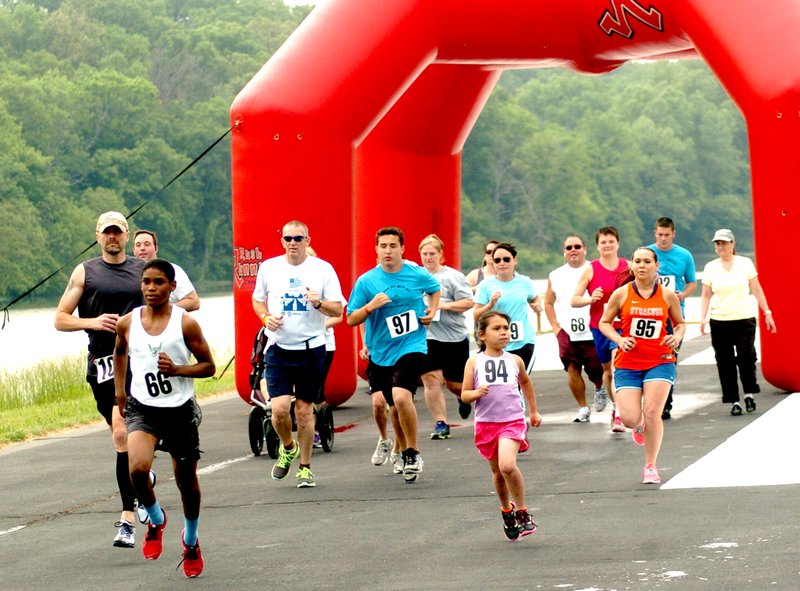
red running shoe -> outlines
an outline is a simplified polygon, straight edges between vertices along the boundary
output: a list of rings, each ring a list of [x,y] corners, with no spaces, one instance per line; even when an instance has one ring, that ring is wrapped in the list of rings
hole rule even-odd
[[[616,411],[617,410],[612,410],[611,423],[611,431],[615,433],[624,433],[626,429],[623,425],[619,416]]]
[[[641,446],[645,444],[645,440],[644,435],[645,426],[642,422],[642,424],[636,426],[632,431],[632,439],[636,444]]]
[[[145,538],[143,544],[142,549],[144,557],[149,560],[155,560],[159,558],[162,553],[163,549],[162,541],[163,531],[167,523],[167,512],[162,510],[164,515],[164,522],[159,525],[148,524]]]
[[[203,572],[204,563],[198,539],[194,546],[188,546],[184,540],[184,530],[181,533],[181,539],[183,551],[181,565],[182,563],[184,575],[188,578],[198,577]]]

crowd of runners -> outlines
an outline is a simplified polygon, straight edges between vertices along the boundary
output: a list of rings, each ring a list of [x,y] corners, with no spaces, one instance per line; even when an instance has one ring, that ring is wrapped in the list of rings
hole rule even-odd
[[[666,421],[671,418],[678,351],[685,332],[684,301],[698,288],[693,255],[675,243],[675,224],[664,216],[655,222],[653,243],[635,249],[629,260],[619,255],[620,235],[612,225],[599,228],[594,237],[596,255],[591,255],[584,237],[572,233],[563,240],[564,264],[549,274],[545,294],[537,294],[532,279],[519,272],[516,245],[494,239],[485,243],[482,265],[466,275],[444,264],[444,242],[432,233],[418,244],[419,264],[407,257],[404,231],[392,225],[378,229],[375,236],[376,266],[359,276],[346,299],[334,267],[312,251],[310,229],[300,220],[286,222],[280,240],[285,253],[260,263],[251,306],[268,333],[264,377],[273,426],[280,440],[271,479],[284,480],[297,460],[296,487],[313,488],[318,482],[311,466],[314,443],[314,405],[324,401],[324,382],[335,348],[332,327],[343,321],[359,330],[378,438],[371,460],[376,467],[387,464],[408,483],[415,483],[424,470],[415,395],[420,387],[433,420],[430,440],[449,440],[448,397],[464,421],[474,413],[474,442],[479,454],[487,460],[500,506],[504,536],[513,542],[534,532],[537,526],[527,509],[523,476],[516,457],[529,448],[529,428],[541,425],[531,373],[536,355],[536,315],[544,312],[557,340],[568,388],[578,406],[573,422],[584,423],[610,405],[609,431],[626,433],[644,450],[643,484],[660,484],[657,460]],[[56,328],[65,331],[85,330],[89,336],[87,375],[99,411],[108,424],[116,454],[116,473],[122,507],[113,546],[134,548],[136,516],[147,527],[142,547],[145,559],[159,558],[168,515],[155,499],[153,457],[158,448],[170,454],[183,506],[182,563],[185,576],[196,577],[204,570],[198,535],[201,493],[197,478],[201,413],[194,397],[193,379],[214,375],[215,363],[199,325],[187,312],[199,308],[200,300],[186,273],[179,266],[159,258],[156,232],[140,229],[134,236],[134,257],[124,253],[130,235],[126,217],[114,211],[100,215],[95,232],[103,254],[76,266],[56,311]],[[777,329],[751,260],[736,254],[734,234],[723,228],[712,237],[718,257],[704,268],[701,302],[701,333],[709,326],[724,399],[733,415],[741,415],[738,381],[742,383],[746,412],[756,411],[756,315],[749,297],[754,295],[769,331]],[[588,391],[584,374],[594,388]]]

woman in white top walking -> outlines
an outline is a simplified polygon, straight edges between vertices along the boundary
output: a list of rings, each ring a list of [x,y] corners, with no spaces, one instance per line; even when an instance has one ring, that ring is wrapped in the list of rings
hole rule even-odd
[[[764,314],[765,327],[772,333],[776,333],[776,324],[759,281],[755,267],[749,258],[735,254],[735,240],[733,232],[728,229],[720,229],[714,234],[713,241],[718,258],[706,264],[702,275],[701,314],[700,332],[705,335],[707,323],[711,331],[711,339],[722,389],[722,401],[731,405],[731,414],[737,416],[742,414],[736,370],[743,386],[745,407],[748,413],[756,411],[756,405],[753,395],[761,391],[756,376],[756,366],[757,356],[754,343],[757,323],[749,296],[753,295]],[[710,322],[705,322],[710,310]]]

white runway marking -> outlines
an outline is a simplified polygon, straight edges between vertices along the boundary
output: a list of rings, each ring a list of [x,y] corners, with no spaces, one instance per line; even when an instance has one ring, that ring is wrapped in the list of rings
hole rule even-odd
[[[713,393],[701,393],[679,392],[677,396],[679,401],[674,407],[671,415],[673,420],[682,418],[689,415],[695,414],[698,410],[710,405],[719,403],[719,394]],[[543,422],[547,424],[559,424],[572,422],[578,409],[576,404],[575,408],[568,411],[543,414]],[[587,400],[592,410],[589,423],[600,423],[610,425],[610,413],[611,405],[609,404],[603,412],[599,413],[593,410],[592,400],[594,395],[592,390],[587,392]],[[573,399],[565,384],[563,395]]]
[[[800,412],[800,393],[793,393],[766,413],[733,435],[723,443],[662,485],[663,489],[701,488],[800,484],[800,463],[795,455],[800,447],[800,431],[796,427],[794,419]]]
[[[248,455],[235,458],[214,464],[208,466],[204,468],[196,470],[198,475],[206,475],[214,472],[228,467],[236,463],[242,462],[254,457],[253,453]]]
[[[691,356],[682,361],[679,361],[679,365],[715,365],[715,357],[713,347],[709,347],[702,351]],[[758,357],[760,358],[760,342],[757,338],[755,346]]]
[[[1,536],[13,533],[21,530],[27,527],[26,525],[20,525],[22,526],[17,526],[9,529],[0,531],[0,536]]]

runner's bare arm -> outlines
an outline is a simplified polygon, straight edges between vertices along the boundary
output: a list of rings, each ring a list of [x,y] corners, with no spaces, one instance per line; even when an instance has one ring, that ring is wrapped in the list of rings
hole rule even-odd
[[[66,289],[61,298],[57,307],[54,325],[58,331],[69,332],[84,330],[91,330],[111,332],[115,332],[117,320],[120,317],[116,314],[104,314],[95,318],[83,318],[73,315],[84,292],[85,280],[85,267],[80,263],[72,272]]]

